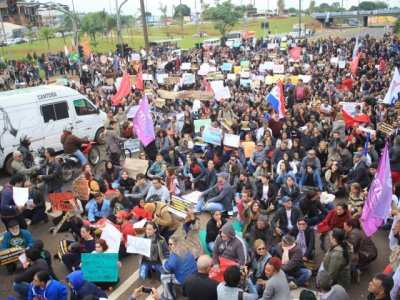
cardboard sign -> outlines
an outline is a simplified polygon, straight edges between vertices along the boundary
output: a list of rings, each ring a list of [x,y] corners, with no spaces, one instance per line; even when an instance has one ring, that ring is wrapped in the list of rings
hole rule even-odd
[[[163,108],[165,105],[165,99],[160,98],[156,98],[154,101],[156,107],[161,108]]]
[[[139,237],[132,236],[128,235],[127,238],[127,253],[133,253],[143,255],[147,257],[150,257],[151,253],[151,239],[150,239]]]
[[[231,98],[231,93],[229,87],[225,86],[227,87],[221,86],[223,87],[219,87],[216,89],[214,89],[215,97],[216,100],[219,101],[222,99],[227,99]]]
[[[226,133],[224,136],[224,142],[223,140],[224,145],[229,147],[238,148],[240,143],[240,136],[238,135],[230,134]]]
[[[129,177],[134,178],[136,178],[136,176],[139,172],[140,173],[146,174],[146,173],[148,166],[148,161],[146,160],[137,159],[133,158],[126,158],[125,161],[124,168],[127,172],[128,170]]]
[[[200,128],[201,126],[205,126],[205,128],[209,126],[211,123],[211,119],[197,119],[199,120],[194,120],[195,133],[196,133],[200,132]]]
[[[81,261],[82,265],[81,269],[84,274],[85,280],[91,282],[118,282],[118,253],[81,253]]]
[[[185,218],[187,214],[187,210],[191,207],[192,204],[188,201],[182,198],[176,196],[172,196],[171,199],[169,207],[168,206],[168,211],[178,216],[178,217]]]
[[[230,80],[236,80],[236,74],[232,73],[228,73],[230,74],[227,74],[227,79]]]
[[[25,249],[18,247],[14,247],[1,251],[0,252],[0,265],[5,265],[10,263],[15,262],[19,260],[19,256],[24,253]]]
[[[190,193],[182,196],[183,199],[192,203],[196,204],[198,202],[199,196],[202,192],[200,191],[194,191]]]
[[[71,199],[75,200],[75,199],[74,195],[70,192],[65,192],[63,193],[52,193],[48,194],[48,197],[51,203],[53,212],[54,211],[71,211],[73,210],[73,206],[70,202]],[[86,192],[88,192],[87,187],[89,186],[86,186]]]
[[[250,76],[250,72],[244,71],[246,72],[241,72],[240,74],[241,78],[249,78]]]
[[[129,149],[132,153],[141,151],[140,150],[140,140],[138,139],[132,139],[124,142],[124,147],[125,149]]]
[[[75,197],[81,200],[85,200],[85,201],[89,200],[89,181],[85,179],[79,179],[75,180],[73,185]]]
[[[275,65],[273,66],[273,70],[274,74],[283,74],[285,72],[284,65],[280,64],[281,65]]]
[[[276,43],[268,43],[267,48],[268,50],[272,50],[280,46]]]
[[[167,77],[169,78],[164,78],[164,84],[168,84],[172,85],[174,84],[178,84],[180,83],[180,79],[182,78],[178,77]]]
[[[253,153],[255,150],[256,146],[254,142],[242,142],[241,145],[244,149],[244,153],[246,158],[250,158]]]
[[[210,127],[206,127],[203,132],[203,134],[202,138],[203,142],[212,144],[217,145],[221,145],[221,141],[222,129],[218,128]]]
[[[337,65],[339,61],[338,57],[331,57],[330,62],[332,65]]]

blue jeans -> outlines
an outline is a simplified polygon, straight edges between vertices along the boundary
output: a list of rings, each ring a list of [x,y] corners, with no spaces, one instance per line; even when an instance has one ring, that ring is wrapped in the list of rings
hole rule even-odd
[[[30,284],[26,282],[22,282],[18,283],[14,282],[13,284],[13,288],[16,293],[23,299],[27,299],[28,297],[29,292],[29,288]]]
[[[307,281],[309,281],[312,275],[312,274],[311,270],[304,268],[300,268],[290,274],[295,278],[295,282],[297,286],[304,286]]]
[[[203,211],[224,211],[226,210],[222,204],[221,203],[211,202],[210,202],[205,203],[204,197],[201,197],[198,201],[198,202],[195,209],[202,212]],[[204,207],[203,206],[204,204]]]
[[[208,249],[212,254],[214,246],[215,242],[214,240],[214,242],[210,242],[206,244],[207,249]]]
[[[322,220],[328,215],[325,213],[320,213],[320,214],[310,218],[308,224],[308,225],[313,226],[318,225],[321,221],[322,223]]]
[[[54,190],[50,190],[47,184],[46,185],[46,192],[49,193],[62,193],[62,187],[56,188]]]
[[[145,260],[142,260],[140,267],[139,276],[140,279],[143,280],[147,279],[149,276],[151,271],[157,272],[160,273],[160,271],[162,268],[162,264],[159,262],[153,262]]]
[[[75,156],[80,160],[81,166],[82,166],[88,163],[86,158],[84,154],[78,149],[79,150],[77,150],[72,154]]]
[[[256,169],[255,168],[250,161],[247,161],[247,165],[248,169],[250,175],[254,175],[252,174],[254,173]]]

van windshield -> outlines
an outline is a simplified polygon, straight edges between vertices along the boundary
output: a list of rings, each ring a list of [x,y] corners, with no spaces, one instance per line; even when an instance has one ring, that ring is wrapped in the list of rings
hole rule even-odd
[[[95,106],[94,106],[85,99],[79,99],[73,101],[74,107],[77,115],[79,116],[92,114],[96,114],[97,112],[97,110]]]

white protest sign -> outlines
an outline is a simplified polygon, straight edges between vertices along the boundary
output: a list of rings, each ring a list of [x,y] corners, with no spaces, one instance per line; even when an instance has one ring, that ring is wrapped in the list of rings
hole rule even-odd
[[[227,75],[227,79],[230,80],[236,80],[236,74],[232,73],[228,73]]]
[[[304,83],[306,83],[310,82],[311,78],[311,75],[298,75],[298,79],[302,79]]]
[[[164,84],[164,79],[167,78],[168,78],[168,74],[156,74],[157,82],[159,84]]]
[[[376,134],[376,131],[372,129],[360,126],[356,129],[367,133],[373,134]]]
[[[150,239],[139,237],[132,236],[128,235],[127,238],[127,253],[133,253],[143,255],[147,257],[150,257],[151,253],[151,242],[152,240]]]
[[[229,134],[225,134],[224,136],[224,140],[223,142],[225,146],[231,147],[238,148],[240,143],[240,137],[239,135]]]
[[[184,73],[182,76],[183,85],[184,84],[189,85],[195,83],[195,74],[188,73]]]
[[[139,105],[135,106],[132,106],[126,115],[128,119],[130,119],[134,118],[136,114],[139,109]]]
[[[241,78],[249,78],[250,76],[250,72],[245,71],[247,72],[241,72],[241,74],[240,72]]]
[[[273,71],[275,75],[275,73],[278,74],[283,74],[285,72],[284,69],[284,65],[280,64],[281,65],[274,65],[273,67]]]
[[[17,206],[24,206],[28,200],[29,196],[29,193],[28,188],[17,187],[13,187],[13,197],[14,201]]]
[[[198,201],[200,194],[202,194],[202,192],[200,191],[193,191],[193,192],[182,196],[182,198],[188,201],[196,204]]]
[[[358,106],[362,107],[362,103],[352,102],[340,102],[339,104],[343,106],[343,109],[347,112],[352,115],[355,115],[355,110],[356,106]]]
[[[214,92],[215,92],[216,89],[224,87],[224,82],[221,80],[216,80],[214,81],[210,81],[210,85]]]
[[[190,70],[191,68],[191,63],[182,63],[181,68],[183,70]]]
[[[124,148],[127,149],[128,149],[132,152],[139,152],[140,150],[140,140],[138,139],[131,139],[124,142]]]
[[[140,55],[136,53],[133,53],[131,56],[131,60],[134,61],[140,61]]]
[[[275,48],[279,46],[277,43],[268,43],[267,48],[269,50],[275,49]]]
[[[112,225],[108,223],[106,223],[106,224],[102,231],[101,238],[105,240],[106,241],[109,248],[109,253],[118,253],[119,251],[122,234],[117,228]]]
[[[339,60],[338,61],[338,57],[331,57],[330,62],[332,65],[337,65]]]
[[[346,61],[340,61],[338,62],[338,66],[340,69],[344,69],[346,64]]]
[[[142,77],[143,75],[143,80],[146,81],[152,81],[153,79],[153,75],[151,74],[143,74]]]
[[[196,112],[201,109],[201,104],[200,100],[196,99],[193,101],[192,111]]]
[[[133,224],[133,228],[136,229],[140,228],[144,228],[146,223],[149,220],[145,219],[143,219]]]
[[[218,89],[214,89],[215,99],[218,101],[223,98],[223,99],[227,99],[231,98],[231,95],[229,87],[225,87],[223,86],[221,87],[216,88]]]

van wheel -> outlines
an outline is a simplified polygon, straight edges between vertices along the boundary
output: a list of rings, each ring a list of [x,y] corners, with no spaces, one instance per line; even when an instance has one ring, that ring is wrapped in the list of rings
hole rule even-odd
[[[12,165],[11,166],[13,160],[13,156],[10,154],[6,159],[4,165],[4,169],[8,175],[12,175],[13,174],[13,170]]]
[[[105,144],[105,138],[104,133],[105,129],[103,128],[102,128],[98,130],[95,137],[95,141],[99,144],[101,145]]]
[[[98,147],[92,147],[91,151],[87,155],[89,163],[94,166],[100,161],[100,151]]]
[[[67,164],[63,164],[61,167],[62,171],[62,178],[64,183],[71,182],[74,176],[74,168]]]

